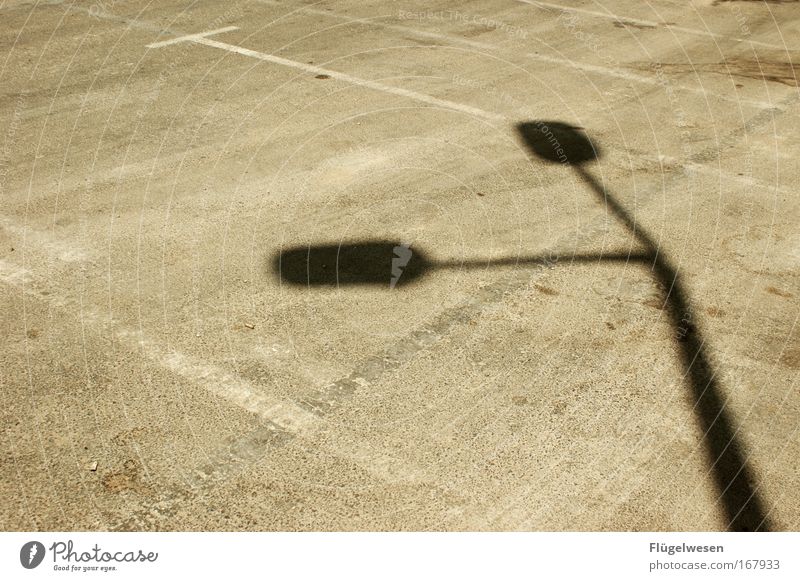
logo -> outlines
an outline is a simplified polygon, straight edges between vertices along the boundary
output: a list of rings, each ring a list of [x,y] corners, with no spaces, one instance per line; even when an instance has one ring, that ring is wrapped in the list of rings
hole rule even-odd
[[[403,272],[404,267],[408,264],[413,254],[409,247],[410,247],[410,243],[405,243],[401,245],[395,246],[393,250],[395,255],[392,259],[390,289],[394,289],[399,279]]]
[[[33,569],[40,565],[45,555],[45,548],[43,544],[37,541],[31,541],[24,544],[20,551],[20,561],[23,567],[27,569]]]

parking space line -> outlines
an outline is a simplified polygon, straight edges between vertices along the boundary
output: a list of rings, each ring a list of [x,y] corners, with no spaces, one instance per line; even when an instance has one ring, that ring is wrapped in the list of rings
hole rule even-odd
[[[139,330],[117,325],[107,313],[64,296],[39,290],[45,282],[31,270],[0,259],[0,283],[19,290],[25,295],[69,313],[76,313],[82,325],[109,329],[116,340],[172,373],[183,378],[234,405],[259,417],[260,423],[257,428],[211,454],[210,459],[184,475],[186,488],[172,485],[165,488],[155,503],[150,503],[114,524],[111,528],[127,530],[168,514],[176,504],[198,496],[234,476],[261,458],[269,447],[281,446],[297,438],[310,439],[325,425],[323,418],[300,405],[265,394],[239,375],[175,350],[166,350]],[[322,441],[315,449],[353,463],[383,482],[419,483],[426,480],[420,467],[376,449],[368,442],[355,442],[334,447]]]
[[[334,78],[338,78],[347,82],[353,82],[353,79],[358,80],[360,85],[373,88],[377,88],[366,83],[373,83],[373,82],[360,79],[341,73],[317,67],[307,65],[272,55],[261,53],[233,45],[229,45],[225,43],[220,43],[205,37],[210,33],[200,33],[187,35],[178,39],[172,39],[166,42],[167,45],[173,44],[184,41],[219,48],[233,52],[279,64],[296,68],[300,68],[313,73],[326,74]],[[232,376],[223,370],[216,368],[210,367],[179,354],[165,354],[162,352],[155,355],[161,359],[163,365],[169,367],[178,373],[186,374],[186,370],[189,369],[193,377],[201,381],[210,382],[219,382],[226,383],[228,378]],[[436,99],[432,97],[394,87],[389,87],[393,93],[413,98],[421,96],[436,101],[437,106],[443,104],[449,108],[455,108],[450,105],[457,105],[460,107],[468,107],[468,106]],[[250,453],[257,455],[262,444],[260,437],[248,439],[246,448],[247,454],[232,455],[236,458],[242,456],[246,459]],[[9,281],[26,281],[25,275],[18,272],[10,271]],[[234,395],[238,400],[248,405],[248,394],[244,394]],[[142,340],[137,333],[134,333],[127,339],[136,341],[140,347]],[[500,298],[493,296],[487,298],[486,304],[489,305],[496,303]],[[0,262],[0,279],[4,279],[4,263]],[[309,413],[292,404],[290,404],[301,412]],[[388,86],[375,83],[381,87],[379,90],[383,90]],[[467,304],[466,309],[467,311],[475,305]],[[107,316],[103,315],[102,321],[107,322]],[[370,462],[369,458],[363,458],[362,461]],[[513,287],[516,281],[511,280],[511,286]],[[503,119],[503,116],[495,115],[496,118]],[[308,418],[311,422],[315,421],[315,418]],[[488,113],[484,111],[476,110],[484,114]],[[256,441],[252,446],[250,440]],[[237,382],[239,378],[233,377]],[[450,329],[444,329],[445,333]],[[153,43],[156,45],[162,44],[160,43]],[[228,27],[229,30],[235,27]],[[261,408],[260,403],[257,407]],[[211,33],[217,33],[213,30]],[[231,47],[236,50],[230,50]],[[53,297],[49,297],[51,301]]]
[[[189,34],[175,38],[148,44],[148,48],[156,48],[163,47],[182,42],[196,40],[213,35],[231,31],[239,29],[233,25],[201,33]]]
[[[503,301],[549,273],[554,263],[569,262],[570,256],[583,245],[607,236],[611,218],[605,212],[587,223],[576,232],[572,231],[557,239],[552,246],[544,252],[551,259],[540,264],[538,269],[515,269],[508,275],[481,289],[478,295],[442,312],[429,323],[416,329],[383,352],[366,359],[356,366],[350,374],[320,388],[300,399],[299,405],[320,416],[326,416],[331,409],[342,405],[357,389],[361,390],[375,385],[383,379],[383,375],[412,360],[420,353],[442,340],[461,324],[501,305]],[[691,157],[687,164],[698,165],[703,161],[738,143],[740,130],[736,130],[725,139]],[[683,177],[683,173],[673,172],[666,175],[664,181],[637,191],[640,204],[646,205],[648,201]],[[747,122],[741,131],[751,130],[775,118],[761,113]],[[799,98],[796,93],[781,102],[787,107]]]
[[[234,45],[209,39],[203,34],[189,35],[175,39],[170,44],[177,42],[190,42],[219,49],[264,61],[304,71],[316,75],[322,75],[355,85],[407,98],[430,105],[453,110],[494,121],[506,121],[505,116],[463,104],[430,96],[426,94],[357,77],[331,69],[329,69]],[[147,45],[150,49],[164,45],[161,42]],[[228,30],[236,28],[229,26]]]
[[[300,12],[334,18],[350,23],[381,28],[415,36],[421,39],[430,39],[487,51],[495,51],[499,48],[494,45],[462,38],[458,36],[421,30],[411,27],[383,22],[372,19],[354,18],[334,12],[305,7],[299,9]],[[604,66],[580,62],[572,59],[534,53],[528,53],[524,56],[530,59],[564,66],[604,76],[618,78],[638,83],[655,86],[661,86],[665,83],[659,79],[621,69],[617,69]],[[730,96],[695,87],[669,82],[669,86],[678,90],[706,97],[712,96],[723,101],[765,109],[771,109],[776,107],[774,103]],[[273,0],[257,0],[260,4],[280,5]],[[549,48],[548,44],[538,41]]]
[[[416,29],[411,27],[383,22],[376,19],[384,16],[379,16],[372,18],[355,18],[332,11],[317,9],[305,6],[298,9],[298,11],[309,14],[333,18],[349,23],[382,28],[406,34],[412,34],[418,37],[460,44],[483,50],[494,50],[498,48],[490,44],[450,35]],[[275,0],[255,0],[260,4],[276,6],[283,5]]]
[[[777,105],[768,101],[754,100],[738,97],[733,97],[700,88],[668,82],[655,77],[651,77],[620,69],[613,69],[608,67],[586,63],[539,54],[527,54],[529,58],[541,61],[570,67],[592,73],[614,77],[642,84],[654,86],[662,86],[666,89],[674,89],[696,94],[706,98],[710,97],[738,105],[747,105],[755,108],[771,110],[778,109]]]
[[[27,295],[68,312],[78,313],[81,323],[101,327],[110,327],[114,338],[128,347],[139,351],[148,359],[177,375],[183,377],[204,388],[211,393],[274,424],[291,433],[303,433],[320,420],[317,416],[292,403],[265,394],[247,381],[220,368],[174,350],[166,350],[155,341],[148,338],[139,330],[115,325],[110,315],[78,301],[50,293],[46,294],[36,289],[43,283],[30,270],[0,259],[0,282],[19,289]]]
[[[735,37],[729,35],[680,26],[666,22],[660,22],[617,15],[609,12],[603,12],[535,0],[517,0],[518,2],[547,10],[577,13],[597,18],[609,19],[614,21],[655,28],[661,27],[679,32],[717,39],[746,43],[786,51],[790,47],[750,39]]]

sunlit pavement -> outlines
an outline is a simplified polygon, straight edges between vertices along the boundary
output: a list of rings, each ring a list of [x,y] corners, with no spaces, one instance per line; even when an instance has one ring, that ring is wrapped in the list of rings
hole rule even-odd
[[[800,398],[798,394],[800,287],[798,69],[800,14],[792,3],[480,0],[472,2],[108,2],[6,2],[0,5],[0,286],[3,320],[1,522],[3,530],[794,530],[800,522]]]

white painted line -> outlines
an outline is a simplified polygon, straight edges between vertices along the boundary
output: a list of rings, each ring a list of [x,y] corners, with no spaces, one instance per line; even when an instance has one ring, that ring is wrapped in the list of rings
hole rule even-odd
[[[159,25],[153,24],[137,18],[127,18],[103,11],[96,12],[89,8],[81,6],[72,2],[64,7],[69,11],[77,11],[89,15],[91,17],[127,25],[131,28],[142,30],[159,34],[167,34],[178,35],[182,34],[181,32],[165,28]]]
[[[238,46],[205,38],[208,33],[201,33],[164,41],[169,45],[178,42],[191,42],[219,49],[264,61],[300,70],[317,75],[326,75],[332,78],[358,86],[400,96],[431,105],[457,111],[495,121],[505,121],[506,117],[502,115],[459,103],[434,97],[429,95],[406,89],[364,79],[330,69],[300,62]],[[163,42],[147,46],[164,46]]]
[[[532,59],[570,67],[601,75],[610,76],[648,85],[657,86],[693,93],[708,98],[712,98],[740,105],[746,105],[761,109],[772,110],[780,110],[775,103],[732,97],[695,87],[664,82],[657,78],[639,74],[622,69],[616,69],[565,59],[538,54],[528,54],[527,56]]]
[[[666,23],[620,16],[606,12],[595,11],[587,9],[546,2],[542,2],[535,0],[516,0],[519,2],[541,8],[559,10],[559,11],[579,13],[591,16],[614,20],[626,23],[636,24],[653,28],[666,25]]]
[[[174,373],[205,387],[208,391],[227,400],[231,403],[274,423],[292,433],[301,434],[309,430],[313,424],[318,423],[319,419],[314,415],[289,402],[283,401],[260,392],[251,384],[242,378],[213,365],[207,364],[187,355],[174,351],[164,353],[157,344],[145,339],[140,339],[138,343],[149,357]],[[119,338],[122,334],[121,330],[115,333]]]
[[[721,178],[749,186],[790,196],[796,196],[796,190],[776,183],[773,184],[761,181],[750,176],[742,175],[721,169],[715,165],[711,166],[689,161],[684,161],[674,157],[665,155],[655,155],[637,152],[632,154],[636,157],[653,163],[674,165],[683,169],[688,172],[695,172],[713,177]]]
[[[147,45],[148,48],[158,48],[182,42],[197,40],[209,36],[239,29],[235,26],[228,26],[226,27],[201,33],[190,34],[167,40],[153,43]]]
[[[349,23],[382,28],[416,36],[422,38],[426,38],[434,40],[460,44],[483,50],[496,50],[496,46],[478,41],[475,41],[460,37],[433,32],[425,31],[402,25],[391,24],[372,18],[368,19],[362,18],[355,18],[327,10],[322,10],[309,7],[300,7],[298,11],[309,14],[317,15],[337,19]],[[274,0],[256,0],[258,3],[267,5],[282,6],[283,4]]]
[[[678,26],[670,23],[639,19],[622,16],[611,13],[597,11],[534,0],[517,0],[518,2],[541,8],[583,14],[589,16],[656,28],[661,27],[688,34],[734,41],[739,42],[743,42],[775,49],[784,50],[789,50],[788,46],[782,46],[744,38],[734,37],[724,34]]]
[[[51,293],[46,294],[36,289],[44,284],[29,270],[0,259],[0,282],[17,288],[27,295],[80,317],[82,323],[103,328],[109,328],[119,342],[142,353],[145,357],[177,375],[181,376],[202,387],[214,395],[276,424],[290,433],[303,435],[321,421],[318,417],[296,405],[265,394],[247,381],[216,366],[207,364],[192,357],[173,350],[166,351],[156,342],[146,337],[138,330],[118,326],[108,314],[74,300]]]
[[[53,293],[44,294],[36,288],[44,283],[29,270],[0,259],[0,282],[18,289],[27,295],[79,317],[82,323],[102,328],[109,328],[115,339],[176,375],[183,377],[204,388],[211,393],[280,427],[291,435],[306,438],[313,437],[321,427],[323,419],[291,402],[285,401],[263,393],[243,378],[223,369],[174,350],[166,351],[158,343],[147,338],[138,330],[117,326],[108,314]],[[323,440],[317,449],[352,462],[386,482],[407,482],[416,483],[427,482],[420,467],[376,450],[368,443],[356,442],[352,443],[344,442],[330,445]],[[212,473],[225,472],[228,468],[226,461],[212,465]],[[259,449],[254,452],[264,452]]]
[[[304,7],[297,9],[301,12],[338,19],[350,23],[381,28],[415,36],[422,39],[429,39],[486,51],[496,51],[498,47],[491,44],[466,39],[453,35],[426,31],[407,26],[391,24],[372,19],[352,18],[348,16],[329,11]],[[525,55],[531,59],[566,66],[600,75],[623,79],[639,83],[656,86],[663,84],[659,79],[642,75],[619,68],[617,69],[603,66],[584,63],[570,59],[530,53]],[[717,93],[700,88],[670,83],[670,87],[676,90],[684,91],[706,97],[710,96],[723,101],[765,109],[772,109],[776,108],[775,104],[763,101],[740,98]],[[260,4],[281,5],[273,0],[257,0]]]

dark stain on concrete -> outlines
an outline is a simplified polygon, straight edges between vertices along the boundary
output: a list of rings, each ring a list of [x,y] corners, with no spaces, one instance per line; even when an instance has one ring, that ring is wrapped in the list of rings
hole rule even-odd
[[[534,287],[542,293],[549,296],[556,296],[560,293],[556,290],[546,286],[538,284],[534,284]]]
[[[635,22],[624,20],[613,20],[613,25],[618,28],[626,28],[649,29],[653,29],[657,27],[654,25]]]
[[[148,430],[146,428],[136,427],[131,429],[120,432],[111,438],[111,442],[117,445],[125,445],[135,443],[144,438]]]
[[[784,365],[793,369],[800,369],[800,347],[796,347],[784,351],[780,357],[780,363]]]
[[[681,74],[688,73],[709,73],[764,81],[775,82],[795,87],[799,87],[800,64],[777,59],[762,58],[758,59],[732,58],[716,63],[659,63],[659,69],[665,73]],[[631,66],[637,70],[653,70],[654,63],[636,63]]]
[[[124,492],[131,491],[140,494],[149,495],[151,491],[150,487],[143,483],[140,478],[140,466],[133,460],[129,459],[124,462],[122,470],[106,474],[101,481],[105,491],[118,494]]]
[[[746,2],[756,4],[772,4],[795,3],[800,2],[800,0],[714,0],[711,6],[716,6],[727,3],[738,2]]]
[[[662,310],[666,307],[666,301],[659,297],[654,296],[647,299],[642,302],[644,305],[655,309]]]
[[[766,292],[778,296],[785,298],[792,298],[793,294],[790,293],[777,288],[773,286],[766,287]]]

